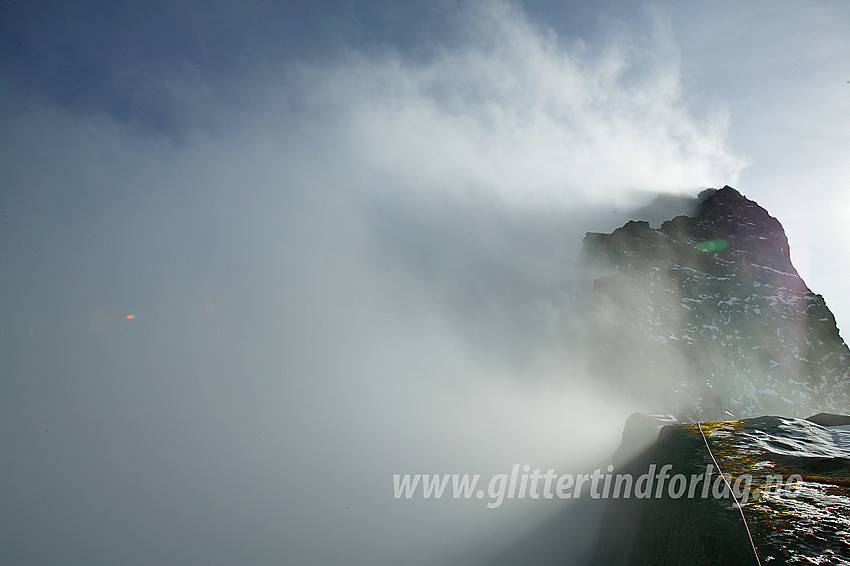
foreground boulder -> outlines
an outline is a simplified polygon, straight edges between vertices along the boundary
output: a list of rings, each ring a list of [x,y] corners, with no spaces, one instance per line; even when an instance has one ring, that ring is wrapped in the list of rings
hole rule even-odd
[[[603,525],[591,565],[701,566],[758,564],[755,552],[764,565],[807,564],[850,565],[850,425],[828,427],[806,420],[768,416],[749,419],[695,424],[664,425],[653,444],[616,468],[614,477],[630,475],[634,482],[628,497],[610,492]],[[673,477],[679,475],[685,478],[685,490]],[[628,431],[624,435],[625,443],[636,436]],[[640,477],[647,479],[637,488]],[[647,424],[636,418],[642,428]]]

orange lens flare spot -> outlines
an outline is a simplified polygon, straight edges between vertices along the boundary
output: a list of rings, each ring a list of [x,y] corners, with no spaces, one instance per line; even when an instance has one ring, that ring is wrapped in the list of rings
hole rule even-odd
[[[132,314],[128,314],[124,316],[125,320],[133,320],[135,317],[136,316]]]

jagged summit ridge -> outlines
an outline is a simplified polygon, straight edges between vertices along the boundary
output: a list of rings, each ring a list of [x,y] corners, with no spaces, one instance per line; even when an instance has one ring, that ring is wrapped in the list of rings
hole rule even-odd
[[[584,258],[608,266],[610,274],[597,277],[593,284],[595,298],[592,321],[599,338],[593,349],[596,371],[619,389],[657,404],[646,409],[671,411],[686,419],[745,417],[774,413],[804,417],[818,411],[846,412],[850,401],[850,354],[822,297],[810,290],[791,263],[788,241],[781,223],[760,206],[729,186],[715,191],[704,191],[694,216],[677,216],[653,230],[647,222],[631,221],[610,234],[588,233],[584,240]]]

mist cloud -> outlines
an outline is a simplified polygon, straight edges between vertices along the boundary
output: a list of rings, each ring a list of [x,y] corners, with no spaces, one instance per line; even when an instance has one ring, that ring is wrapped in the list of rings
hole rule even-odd
[[[621,42],[600,46],[558,37],[529,23],[518,8],[499,3],[472,10],[463,21],[461,44],[443,48],[426,61],[411,61],[392,51],[369,56],[353,52],[329,67],[303,69],[309,108],[340,129],[337,143],[346,151],[357,151],[358,164],[395,175],[380,185],[391,190],[418,187],[429,191],[493,193],[514,203],[561,204],[598,198],[607,201],[628,190],[677,191],[715,184],[719,178],[735,180],[743,162],[726,148],[724,139],[726,124],[723,116],[694,117],[682,99],[678,79],[678,60],[660,21],[651,41]]]
[[[8,552],[20,562],[62,560],[185,563],[279,562],[372,564],[399,558],[430,565],[470,551],[467,546],[530,515],[536,521],[551,511],[489,514],[479,506],[443,501],[431,506],[399,505],[390,492],[392,473],[501,473],[517,462],[577,471],[610,453],[629,408],[607,400],[587,376],[581,354],[583,283],[574,263],[583,232],[622,224],[639,191],[679,192],[732,180],[743,163],[725,147],[723,119],[693,116],[680,96],[676,58],[662,25],[641,46],[582,44],[531,24],[513,4],[478,4],[454,22],[456,37],[420,60],[390,49],[368,53],[352,48],[326,63],[283,62],[246,82],[238,107],[210,103],[210,123],[227,111],[238,125],[224,133],[199,127],[176,139],[105,113],[78,114],[18,91],[4,104],[3,138],[17,140],[0,155],[4,186],[3,286],[15,300],[3,302],[2,329],[9,376],[2,402],[4,476],[15,488],[6,499],[2,522]]]

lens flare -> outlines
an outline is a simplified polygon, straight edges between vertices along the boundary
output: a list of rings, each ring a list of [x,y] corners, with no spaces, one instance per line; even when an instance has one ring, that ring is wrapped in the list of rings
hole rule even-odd
[[[696,245],[696,249],[701,252],[709,252],[722,251],[728,247],[728,243],[725,239],[721,238],[716,238],[709,240],[703,241]]]
[[[135,315],[131,314],[128,314],[124,316],[125,320],[131,320],[135,319]]]

